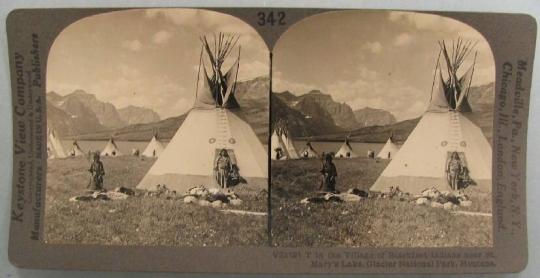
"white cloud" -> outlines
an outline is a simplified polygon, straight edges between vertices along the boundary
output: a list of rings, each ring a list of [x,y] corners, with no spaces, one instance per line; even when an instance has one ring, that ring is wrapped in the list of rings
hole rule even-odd
[[[240,60],[240,67],[238,77],[239,80],[247,80],[262,76],[268,76],[269,72],[269,64],[256,60],[249,62],[242,62],[242,60]]]
[[[144,15],[148,18],[156,18],[160,16],[165,18],[175,24],[180,25],[191,24],[198,19],[199,15],[199,10],[195,9],[147,9]]]
[[[275,92],[291,91],[290,92],[296,95],[301,95],[307,93],[312,90],[317,88],[313,86],[304,83],[292,81],[285,79],[282,72],[278,71],[274,71],[273,73],[272,86],[272,90]]]
[[[161,30],[159,31],[153,35],[152,40],[154,43],[159,44],[163,44],[167,42],[172,38],[172,34],[168,31],[164,30]]]
[[[412,36],[409,33],[403,32],[404,33],[400,33],[394,40],[394,45],[399,46],[404,46],[410,44],[413,40]]]
[[[377,54],[381,52],[382,48],[382,46],[380,42],[376,41],[374,42],[369,42],[365,43],[362,47],[362,49],[368,50],[374,54]]]
[[[124,41],[121,43],[121,47],[133,51],[139,51],[142,49],[142,45],[140,41],[136,39],[134,40],[130,40]]]
[[[335,101],[348,103],[354,109],[359,109],[367,107],[383,109],[390,112],[395,115],[398,120],[402,120],[416,117],[422,114],[425,110],[427,106],[429,98],[429,92],[411,85],[403,80],[384,75],[363,65],[359,65],[355,70],[356,79],[352,80],[337,80],[321,89],[325,92],[331,94]]]
[[[140,72],[137,68],[131,67],[125,64],[119,64],[118,67],[120,73],[123,77],[130,78],[136,78],[140,76]]]

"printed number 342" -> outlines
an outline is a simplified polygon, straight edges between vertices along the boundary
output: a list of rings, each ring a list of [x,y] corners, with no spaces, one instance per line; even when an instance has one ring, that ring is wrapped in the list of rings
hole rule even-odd
[[[270,25],[272,26],[277,25],[285,25],[285,12],[281,11],[275,13],[272,11],[268,12],[259,12],[257,15],[258,19],[257,23],[261,26]]]

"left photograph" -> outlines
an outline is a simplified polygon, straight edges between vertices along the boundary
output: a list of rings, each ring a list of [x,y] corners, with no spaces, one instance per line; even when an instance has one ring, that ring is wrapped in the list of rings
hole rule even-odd
[[[263,246],[268,244],[267,221],[268,187],[269,71],[268,48],[254,29],[240,19],[218,12],[194,9],[138,9],[105,13],[80,19],[67,27],[59,34],[49,52],[46,83],[47,131],[47,173],[43,240],[49,244],[143,245],[150,246]]]

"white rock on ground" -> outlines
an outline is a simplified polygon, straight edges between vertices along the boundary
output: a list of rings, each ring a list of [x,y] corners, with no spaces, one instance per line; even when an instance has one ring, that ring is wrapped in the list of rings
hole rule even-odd
[[[242,200],[240,199],[232,199],[234,200],[230,200],[230,204],[234,206],[238,206],[242,204]]]
[[[447,210],[452,210],[454,206],[455,205],[451,202],[446,202],[443,206],[444,209]]]
[[[363,198],[359,196],[354,194],[341,194],[341,199],[346,202],[358,202]]]
[[[309,203],[309,199],[307,198],[305,198],[301,200],[300,203],[303,204],[308,204]]]
[[[186,196],[183,201],[185,202],[183,203],[193,203],[197,202],[197,198],[194,196]]]
[[[221,208],[222,204],[222,201],[221,200],[217,200],[215,201],[214,201],[211,203],[212,207],[217,208]]]
[[[198,203],[199,205],[204,206],[209,206],[211,203],[209,201],[205,200],[199,200]]]
[[[416,201],[416,205],[429,205],[430,201],[426,198],[418,198]]]

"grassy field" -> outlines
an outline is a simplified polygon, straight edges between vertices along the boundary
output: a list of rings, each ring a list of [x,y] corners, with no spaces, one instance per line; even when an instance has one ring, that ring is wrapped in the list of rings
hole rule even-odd
[[[267,244],[266,217],[229,214],[225,214],[213,208],[184,203],[181,197],[147,196],[141,191],[136,191],[136,195],[125,200],[81,202],[70,202],[69,198],[83,194],[90,177],[87,171],[90,163],[84,158],[48,159],[45,218],[44,241],[48,243],[61,244],[144,245],[185,246],[259,246]],[[154,159],[141,160],[131,156],[102,159],[106,171],[105,188],[109,190],[122,186],[133,189],[155,161]],[[267,205],[266,194],[257,190],[251,190],[246,187],[238,187],[234,190],[244,202],[237,209],[264,212]]]
[[[272,240],[274,246],[291,247],[300,247],[304,246],[315,247],[345,246],[350,247],[451,247],[455,246],[482,247],[492,246],[492,217],[456,215],[442,209],[420,206],[406,200],[369,198],[356,203],[299,204],[300,199],[311,196],[319,189],[321,160],[290,160],[288,161],[272,161]],[[338,159],[334,161],[338,170],[337,190],[344,191],[354,187],[367,191],[387,165],[387,161],[378,161],[364,158]],[[474,204],[466,210],[480,212],[491,212],[491,195],[483,194],[469,189],[467,193]]]

